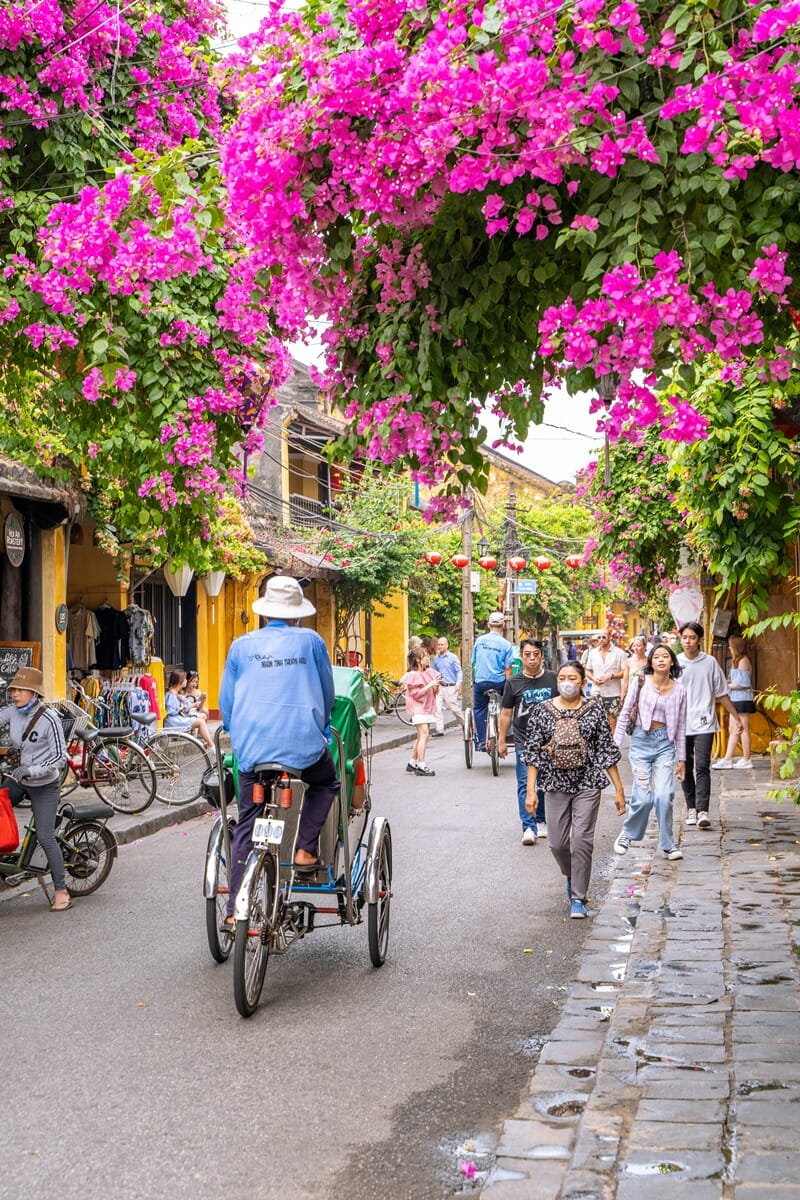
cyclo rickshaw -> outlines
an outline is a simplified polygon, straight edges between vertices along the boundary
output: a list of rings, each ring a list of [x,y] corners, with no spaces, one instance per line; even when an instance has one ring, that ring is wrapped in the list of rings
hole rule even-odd
[[[225,923],[232,832],[236,822],[229,809],[237,794],[237,769],[233,754],[223,750],[224,732],[220,726],[215,735],[216,766],[207,773],[203,794],[218,811],[209,834],[204,881],[208,943],[213,959],[223,963],[233,951],[234,997],[239,1014],[250,1017],[258,1005],[270,954],[282,954],[303,937],[321,927],[361,924],[366,906],[369,955],[374,967],[381,967],[387,954],[392,874],[391,831],[386,817],[371,817],[371,728],[376,718],[370,691],[360,670],[333,667],[335,698],[331,719],[331,749],[341,784],[320,837],[320,858],[328,865],[315,874],[298,873],[294,866],[297,831],[306,788],[295,770],[277,761],[257,764],[254,771],[265,795],[265,806],[253,829],[253,847],[246,864],[234,908],[234,934]]]

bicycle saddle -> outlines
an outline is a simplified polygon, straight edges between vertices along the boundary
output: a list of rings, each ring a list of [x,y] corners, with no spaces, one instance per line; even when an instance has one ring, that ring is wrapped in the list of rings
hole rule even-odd
[[[85,743],[89,743],[95,740],[121,740],[129,737],[133,734],[133,729],[130,725],[126,727],[117,727],[97,728],[93,727],[77,730],[75,736]]]
[[[137,713],[132,713],[130,714],[132,722],[142,725],[149,726],[156,722],[158,718],[155,713],[148,711],[149,712]]]
[[[279,775],[284,773],[292,778],[299,779],[301,775],[301,771],[278,762],[262,762],[256,764],[253,768],[253,773],[257,775],[266,774]]]
[[[114,815],[114,809],[109,805],[101,801],[97,801],[92,803],[76,804],[69,802],[64,803],[59,809],[59,816],[67,820],[106,820]]]

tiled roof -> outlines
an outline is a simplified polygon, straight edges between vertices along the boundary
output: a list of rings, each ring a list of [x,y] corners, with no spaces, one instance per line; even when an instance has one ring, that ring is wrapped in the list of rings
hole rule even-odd
[[[340,575],[340,568],[331,562],[326,562],[318,555],[311,554],[298,546],[299,534],[293,539],[272,519],[262,511],[254,511],[253,505],[248,505],[248,519],[254,534],[254,543],[274,566],[279,567],[294,576],[333,582]]]
[[[13,497],[61,504],[70,516],[79,516],[85,512],[85,496],[76,486],[59,484],[42,478],[30,468],[0,453],[0,492]]]

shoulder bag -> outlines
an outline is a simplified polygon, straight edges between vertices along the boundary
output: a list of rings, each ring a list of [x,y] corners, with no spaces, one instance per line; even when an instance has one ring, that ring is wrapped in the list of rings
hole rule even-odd
[[[7,774],[15,770],[20,766],[22,745],[27,739],[45,709],[45,705],[40,704],[34,711],[22,735],[19,748],[15,747],[8,749],[2,761],[2,771]]]
[[[628,716],[626,731],[630,736],[634,731],[638,716],[639,702],[644,681],[644,675],[640,673],[637,680],[637,690],[635,699]]]

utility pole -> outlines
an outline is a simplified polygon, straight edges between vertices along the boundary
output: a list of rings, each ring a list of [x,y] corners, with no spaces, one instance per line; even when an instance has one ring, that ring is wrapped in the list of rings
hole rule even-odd
[[[519,640],[519,598],[514,589],[514,573],[506,566],[504,609],[506,620],[506,637],[516,645]],[[507,563],[517,550],[518,544],[518,536],[516,512],[516,496],[515,483],[512,479],[509,484],[504,525],[504,553]]]
[[[469,505],[461,522],[462,532],[462,552],[468,559],[468,565],[462,571],[461,624],[461,661],[465,685],[472,687],[471,664],[474,636],[473,593],[471,589],[472,567],[472,546],[473,494],[471,488],[467,488],[465,495]]]

